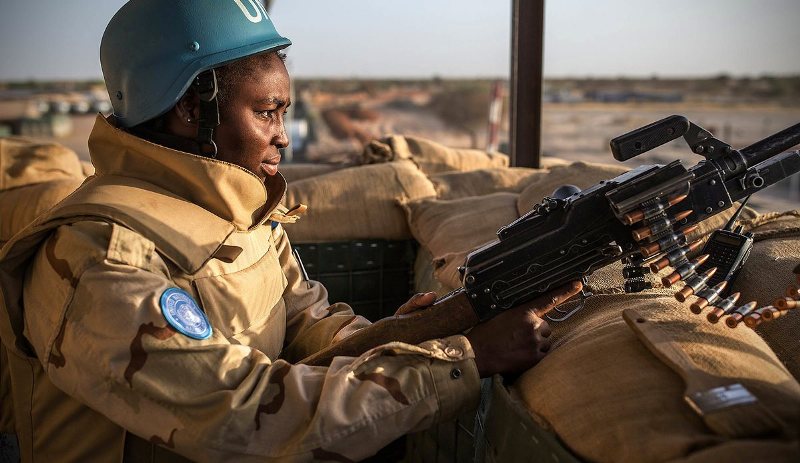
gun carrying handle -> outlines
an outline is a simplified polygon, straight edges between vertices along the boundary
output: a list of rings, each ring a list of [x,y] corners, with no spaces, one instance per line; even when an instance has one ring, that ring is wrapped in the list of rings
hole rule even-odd
[[[459,334],[479,323],[479,319],[471,305],[464,290],[460,289],[442,298],[429,307],[408,314],[384,318],[338,342],[304,359],[300,363],[315,366],[327,366],[335,356],[357,357],[370,349],[387,343],[398,341],[414,345],[429,340]]]
[[[610,145],[614,158],[619,161],[625,161],[680,137],[684,135],[689,129],[690,125],[689,121],[685,117],[678,115],[673,115],[615,138],[610,141]]]

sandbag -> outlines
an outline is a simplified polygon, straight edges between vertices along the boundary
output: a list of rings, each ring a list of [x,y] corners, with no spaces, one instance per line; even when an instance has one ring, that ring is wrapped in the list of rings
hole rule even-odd
[[[590,298],[582,312],[564,328],[553,322],[555,340],[551,353],[534,368],[523,374],[512,388],[539,422],[555,431],[565,445],[582,458],[591,461],[637,462],[662,461],[684,458],[741,440],[758,441],[766,436],[773,440],[759,441],[765,451],[777,439],[797,445],[800,422],[800,386],[757,334],[744,326],[729,330],[724,324],[713,325],[690,313],[687,306],[666,295],[640,294],[636,295],[603,295]],[[728,408],[701,416],[692,409],[684,398],[688,385],[740,383],[757,398],[757,402]],[[674,364],[667,361],[670,355],[684,358],[691,367],[679,372]],[[714,461],[712,452],[712,457],[693,461]],[[627,323],[621,315],[626,309]]]
[[[473,196],[481,196],[498,192],[510,192],[519,193],[531,182],[541,176],[546,175],[547,171],[543,169],[513,168],[496,168],[482,169],[465,172],[448,172],[431,175],[430,179],[436,190],[438,198],[443,200],[456,199]]]
[[[546,196],[552,195],[555,189],[566,184],[571,184],[584,189],[601,181],[613,178],[629,170],[627,167],[616,165],[578,162],[563,166],[553,166],[548,173],[531,182],[520,194],[517,207],[520,215],[527,213]]]
[[[53,143],[46,143],[22,137],[0,138],[0,247],[35,218],[50,208],[77,188],[84,179],[83,167],[76,153],[63,146]],[[5,348],[0,344],[0,433],[15,433],[10,379]]]
[[[494,375],[489,386],[485,380],[482,384],[482,396],[478,419],[483,421],[476,429],[476,462],[489,463],[529,462],[580,463],[560,442],[551,430],[547,430],[538,424],[527,410],[524,403],[511,395],[500,375]]]
[[[430,140],[416,137],[394,135],[378,140],[374,140],[367,144],[362,154],[362,164],[382,163],[403,160],[409,160],[413,162],[427,175],[451,171],[467,171],[485,168],[509,166],[509,157],[503,153],[489,152],[473,149],[460,149],[450,148]]]
[[[4,244],[15,234],[40,215],[69,195],[82,184],[83,178],[69,178],[60,180],[34,184],[3,191],[0,191],[0,227],[0,245]]]
[[[479,457],[475,460],[487,463],[500,463],[529,461],[533,462],[548,461],[567,463],[579,463],[578,459],[561,444],[551,430],[544,429],[529,412],[523,403],[511,394],[504,384],[500,376],[496,375],[492,380],[490,396],[485,389],[481,407],[487,408],[483,425],[477,428],[476,447]],[[677,463],[792,462],[797,461],[798,453],[797,442],[788,440],[772,439],[735,439],[691,453],[688,457],[670,461]]]
[[[85,161],[81,161],[82,172],[84,177],[88,177],[94,175],[95,173],[95,168],[91,162]]]
[[[0,138],[0,191],[21,186],[50,181],[74,178],[85,178],[80,160],[75,152],[59,144],[42,142],[22,137]]]
[[[336,171],[348,167],[347,165],[341,164],[302,163],[288,163],[284,164],[281,164],[279,168],[280,173],[285,177],[286,181],[290,183],[309,178],[314,177]]]
[[[284,203],[290,207],[300,203],[308,205],[308,211],[299,222],[285,226],[294,243],[302,243],[359,239],[376,239],[399,240],[412,237],[403,211],[396,202],[435,196],[435,191],[430,181],[412,162],[395,162],[382,164],[355,167],[297,181],[289,184]]]
[[[800,457],[800,453],[797,442],[774,439],[761,439],[759,440],[734,440],[709,448],[704,449],[693,453],[688,457],[673,461],[672,463],[749,463],[756,462],[765,463],[769,462],[776,463],[782,463],[797,462]]]
[[[513,193],[495,193],[490,195],[452,200],[442,200],[431,198],[406,202],[402,205],[406,211],[411,232],[416,240],[434,256],[434,275],[443,285],[454,288],[460,286],[457,267],[463,264],[464,258],[458,260],[451,255],[467,250],[471,250],[496,238],[497,229],[517,219],[516,206],[517,195]]]
[[[433,258],[429,251],[423,247],[419,247],[416,254],[413,271],[414,293],[425,292],[435,292],[439,296],[443,296],[454,288],[443,286],[434,276]]]
[[[544,169],[550,169],[557,166],[564,166],[568,165],[573,162],[566,159],[557,157],[549,156],[542,156],[540,159],[540,167]],[[571,156],[567,155],[565,156],[568,158]]]

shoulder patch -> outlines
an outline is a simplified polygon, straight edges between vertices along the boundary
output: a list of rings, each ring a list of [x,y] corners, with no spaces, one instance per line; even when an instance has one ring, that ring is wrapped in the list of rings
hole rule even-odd
[[[163,315],[169,324],[179,332],[191,338],[201,340],[208,339],[212,334],[212,328],[205,314],[199,307],[190,294],[181,289],[173,287],[166,290],[162,293],[160,300],[160,304]]]

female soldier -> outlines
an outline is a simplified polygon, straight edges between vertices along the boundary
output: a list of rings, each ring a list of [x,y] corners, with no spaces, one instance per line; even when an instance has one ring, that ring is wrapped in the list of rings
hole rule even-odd
[[[290,80],[279,52],[291,42],[277,33],[264,8],[255,0],[130,0],[112,19],[101,42],[101,63],[115,114],[108,119],[98,117],[89,141],[96,176],[6,246],[0,258],[4,316],[0,317],[1,339],[8,345],[22,460],[59,461],[175,461],[185,458],[208,461],[323,460],[348,461],[364,458],[404,433],[431,425],[477,405],[479,376],[527,369],[545,354],[547,327],[532,309],[544,310],[572,294],[565,290],[538,304],[509,311],[476,328],[466,337],[458,335],[414,345],[390,343],[353,358],[337,357],[328,368],[293,363],[368,324],[343,304],[329,304],[323,286],[304,282],[281,223],[292,219],[277,206],[287,186],[278,171],[279,150],[288,144],[283,115],[290,103]],[[414,298],[401,309],[412,310],[432,303],[432,293]]]

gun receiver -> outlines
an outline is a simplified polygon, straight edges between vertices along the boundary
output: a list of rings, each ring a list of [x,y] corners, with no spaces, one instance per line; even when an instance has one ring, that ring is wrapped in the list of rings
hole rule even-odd
[[[470,252],[461,270],[463,287],[443,297],[427,309],[407,315],[386,318],[303,361],[315,365],[327,364],[335,355],[359,355],[370,348],[392,341],[415,343],[459,333],[510,308],[529,301],[548,291],[575,280],[583,280],[596,270],[621,259],[639,265],[686,245],[687,228],[729,208],[736,202],[800,171],[800,151],[783,152],[800,143],[800,123],[741,150],[735,150],[682,116],[671,116],[616,138],[610,142],[615,159],[626,160],[682,136],[693,151],[706,158],[688,169],[678,160],[665,165],[645,165],[564,198],[546,197],[530,211],[515,221],[499,229],[496,240]],[[647,286],[639,284],[626,289],[641,290]],[[637,266],[626,273],[637,275]]]

